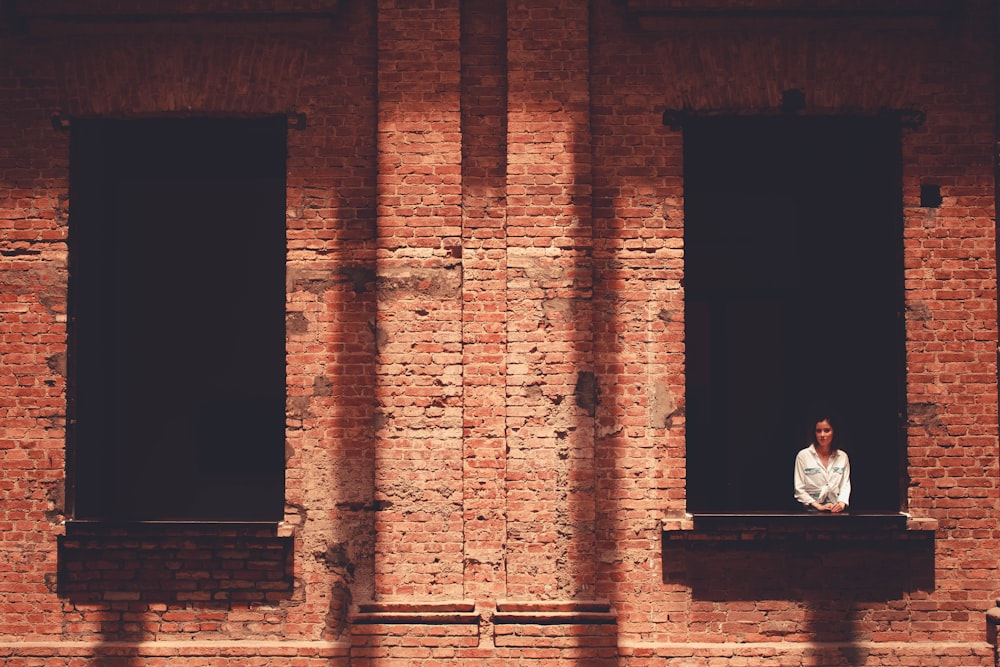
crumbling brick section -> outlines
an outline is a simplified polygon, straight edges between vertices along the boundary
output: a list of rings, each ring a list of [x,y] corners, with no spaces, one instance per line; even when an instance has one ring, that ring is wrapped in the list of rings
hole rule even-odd
[[[462,230],[460,72],[460,14],[458,2],[403,2],[380,0],[378,21],[378,320],[376,491],[377,495],[375,596],[444,596],[460,600],[463,586],[462,339],[462,263],[453,250],[461,247]]]

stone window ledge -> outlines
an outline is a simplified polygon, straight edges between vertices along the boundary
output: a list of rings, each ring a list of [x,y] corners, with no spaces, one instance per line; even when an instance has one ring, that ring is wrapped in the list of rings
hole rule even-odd
[[[816,514],[800,512],[719,512],[715,513],[691,513],[662,519],[663,539],[710,539],[751,541],[755,540],[809,537],[823,538],[828,537],[868,539],[873,538],[909,538],[932,537],[938,526],[937,519],[912,516],[902,512],[861,512],[837,514]]]
[[[325,32],[338,17],[340,0],[256,0],[238,3],[220,3],[208,0],[180,3],[170,0],[148,0],[143,3],[123,3],[110,0],[82,3],[75,0],[34,0],[30,3],[20,3],[10,11],[12,24],[22,32],[37,34],[133,34],[137,31],[158,33],[188,31],[218,33],[223,25],[228,33],[236,31],[271,34],[277,32]]]
[[[72,519],[64,521],[58,528],[58,534],[73,537],[121,537],[195,535],[210,537],[255,537],[278,538],[292,537],[295,528],[290,524],[277,521],[218,521],[170,520],[142,521],[94,520]]]

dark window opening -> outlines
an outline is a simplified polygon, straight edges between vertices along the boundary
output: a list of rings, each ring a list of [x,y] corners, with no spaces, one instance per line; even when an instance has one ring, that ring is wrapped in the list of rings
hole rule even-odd
[[[285,388],[285,118],[257,119],[73,120],[71,133],[70,308],[70,419],[68,459],[71,511],[75,519],[114,520],[280,520],[283,511]]]
[[[690,120],[684,127],[685,193],[685,267],[687,378],[687,487],[689,512],[796,510],[792,487],[793,457],[807,442],[810,409],[817,406],[831,407],[840,418],[837,440],[850,457],[852,468],[851,511],[899,511],[904,484],[905,341],[902,315],[903,289],[900,129],[897,121],[885,118],[777,117],[717,117]]]

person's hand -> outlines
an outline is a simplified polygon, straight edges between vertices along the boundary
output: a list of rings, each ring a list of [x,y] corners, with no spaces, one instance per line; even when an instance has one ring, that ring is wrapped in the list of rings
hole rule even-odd
[[[819,511],[824,511],[834,513],[843,512],[847,507],[845,503],[839,502],[835,503],[828,503],[824,504],[816,503],[812,503],[812,507]]]

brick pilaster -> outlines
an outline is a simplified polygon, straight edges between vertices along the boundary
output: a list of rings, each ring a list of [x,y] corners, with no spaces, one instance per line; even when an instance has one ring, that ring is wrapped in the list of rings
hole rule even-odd
[[[459,2],[410,2],[385,0],[378,3],[378,174],[377,181],[378,273],[376,473],[376,541],[375,596],[443,596],[459,598],[462,593],[462,267],[456,253],[461,244],[461,162],[459,78]]]
[[[504,596],[506,523],[505,508],[507,331],[505,326],[507,307],[506,159],[506,4],[493,0],[469,0],[462,3],[463,249],[463,396],[465,551],[465,595],[471,599],[494,599]]]
[[[591,167],[589,102],[588,5],[582,0],[550,0],[535,3],[524,0],[508,3],[508,296],[508,458],[507,479],[508,537],[507,595],[516,599],[562,599],[592,596],[594,495],[593,480],[594,417],[599,399],[592,367]]]

